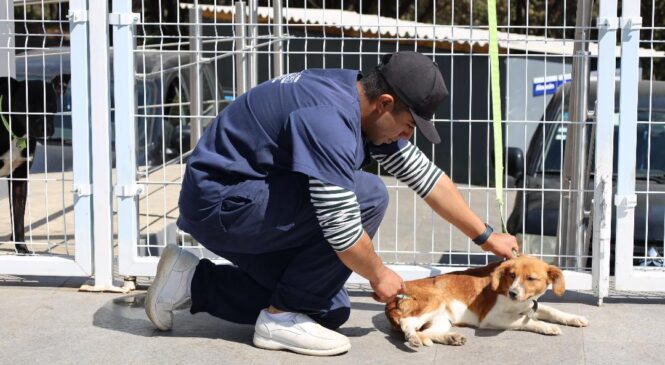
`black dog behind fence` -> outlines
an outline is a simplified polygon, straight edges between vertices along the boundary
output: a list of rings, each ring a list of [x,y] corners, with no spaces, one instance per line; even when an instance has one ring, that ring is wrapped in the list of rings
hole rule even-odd
[[[0,126],[0,177],[8,179],[10,216],[12,220],[12,232],[11,239],[15,244],[17,252],[23,254],[30,253],[25,242],[25,235],[24,218],[28,188],[28,175],[38,140],[43,141],[54,133],[53,116],[57,109],[57,96],[55,87],[61,84],[59,78],[49,81],[35,80],[18,81],[9,77],[2,77],[0,81],[0,95],[2,99],[1,108],[4,121]]]

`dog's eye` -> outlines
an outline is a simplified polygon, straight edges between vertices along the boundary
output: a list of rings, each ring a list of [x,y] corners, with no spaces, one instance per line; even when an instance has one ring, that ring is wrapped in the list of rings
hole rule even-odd
[[[515,279],[516,276],[515,273],[512,272],[509,274],[510,278]]]
[[[539,280],[535,277],[529,276],[527,278],[528,281],[534,281]]]

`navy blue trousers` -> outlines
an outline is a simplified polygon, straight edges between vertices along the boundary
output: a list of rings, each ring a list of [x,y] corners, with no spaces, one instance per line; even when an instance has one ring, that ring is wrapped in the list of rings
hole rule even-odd
[[[209,250],[233,263],[234,265],[216,265],[204,258],[197,267],[192,282],[192,313],[205,312],[228,321],[244,324],[254,324],[260,311],[271,305],[281,310],[308,314],[313,319],[327,328],[335,329],[348,320],[350,313],[350,300],[343,286],[351,272],[339,259],[323,235],[309,199],[308,177],[294,173],[263,180],[254,180],[237,183],[224,188],[218,212],[204,219],[191,221],[181,215],[178,224]],[[355,174],[355,191],[360,207],[363,227],[372,238],[382,221],[388,202],[387,189],[378,176],[360,171]]]

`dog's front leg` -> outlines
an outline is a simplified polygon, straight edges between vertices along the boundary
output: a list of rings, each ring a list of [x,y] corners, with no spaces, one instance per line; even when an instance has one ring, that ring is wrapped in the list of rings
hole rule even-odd
[[[12,239],[15,243],[15,246],[18,253],[25,254],[30,253],[25,242],[24,219],[27,195],[28,184],[26,180],[14,180],[15,175],[10,177],[8,182],[9,186],[10,198],[10,215],[12,219]]]
[[[577,327],[584,327],[588,326],[588,321],[585,317],[564,312],[556,309],[552,307],[540,304],[536,313],[536,318],[542,320],[554,323]]]
[[[400,326],[405,336],[405,338],[411,346],[418,347],[422,346],[423,342],[421,338],[418,334],[418,330],[423,326],[425,322],[422,318],[416,317],[408,317],[400,319]],[[431,344],[431,340],[427,345],[430,346]]]
[[[517,330],[533,332],[548,335],[561,335],[561,329],[556,325],[535,319],[530,318],[525,315],[521,315],[516,320],[514,316],[503,316],[500,318],[495,318],[481,327],[486,328],[504,329],[513,330]]]

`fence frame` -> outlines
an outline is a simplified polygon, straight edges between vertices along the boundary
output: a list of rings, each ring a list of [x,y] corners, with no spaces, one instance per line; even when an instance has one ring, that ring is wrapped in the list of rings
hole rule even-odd
[[[597,89],[595,147],[595,162],[593,232],[593,238],[592,247],[593,251],[592,266],[593,288],[600,304],[609,293],[611,225],[611,212],[613,181],[613,171],[612,158],[613,154],[615,94],[616,36],[619,21],[616,16],[617,10],[617,0],[601,0],[599,16],[597,23],[599,30],[598,78]],[[600,109],[597,105],[604,105]]]
[[[136,142],[137,138],[137,108],[135,56],[136,48],[136,25],[140,20],[139,14],[132,12],[132,0],[112,0],[112,12],[108,12],[108,3],[86,0],[70,0],[72,120],[74,159],[73,183],[75,226],[75,259],[44,256],[24,257],[0,255],[0,273],[27,275],[88,276],[94,274],[96,287],[104,288],[113,286],[113,238],[112,199],[118,198],[118,273],[122,275],[154,276],[159,256],[142,257],[139,253],[139,196],[147,189],[137,182]],[[636,200],[634,183],[637,115],[637,85],[639,78],[639,33],[642,21],[639,2],[624,4],[621,18],[617,17],[618,0],[601,0],[598,22],[598,73],[595,136],[595,163],[592,259],[592,273],[564,270],[568,289],[593,290],[600,303],[609,294],[612,198],[617,209],[616,228],[616,290],[665,290],[665,269],[646,270],[633,266],[634,213]],[[235,8],[243,13],[233,22],[240,37],[236,42],[236,72],[235,83],[239,93],[256,83],[258,62],[257,21],[258,1],[235,2]],[[612,197],[613,185],[612,177],[613,131],[617,30],[621,29],[621,79],[618,182],[616,196]],[[271,66],[275,76],[281,75],[286,61],[282,42],[285,38],[283,31],[281,1],[273,1],[274,22],[272,29],[275,38]],[[464,267],[409,265],[388,265],[407,280],[459,270]],[[197,58],[193,68],[194,102],[192,113],[198,119],[201,101],[199,60],[203,51],[201,41],[193,38],[190,50]],[[111,133],[115,133],[117,170],[116,186],[111,183]],[[196,34],[201,34],[201,9],[195,9],[190,21]],[[115,131],[110,131],[111,95],[115,103]],[[113,29],[113,56],[109,57],[108,25]],[[114,89],[110,93],[109,62],[113,59]],[[366,279],[352,273],[349,283],[366,283]],[[192,139],[200,135],[200,125],[195,123]]]
[[[72,142],[74,151],[73,166],[73,182],[75,234],[75,253],[74,260],[60,257],[48,256],[33,256],[29,257],[4,255],[0,256],[0,274],[66,276],[89,276],[93,274],[93,239],[92,235],[93,219],[92,209],[91,142],[91,135],[89,67],[88,40],[89,28],[87,0],[70,0],[70,10],[68,16],[70,24],[71,75],[72,109]],[[10,63],[15,62],[11,58]]]
[[[621,78],[619,142],[618,180],[615,201],[617,212],[616,217],[616,240],[615,269],[616,281],[615,285],[617,290],[665,291],[665,271],[661,269],[647,270],[636,268],[633,263],[634,213],[637,202],[635,191],[637,113],[638,105],[639,58],[638,53],[642,21],[639,2],[629,2],[623,4],[620,24],[622,31]]]

